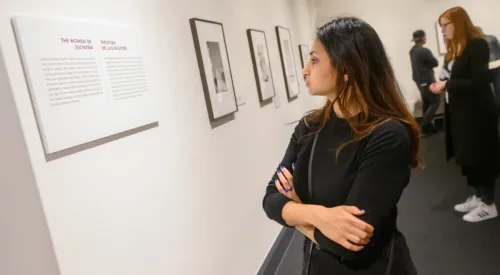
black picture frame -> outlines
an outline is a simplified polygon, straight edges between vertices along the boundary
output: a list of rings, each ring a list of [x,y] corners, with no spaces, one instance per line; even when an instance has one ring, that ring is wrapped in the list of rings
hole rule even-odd
[[[438,45],[437,46],[439,55],[442,56],[446,55],[447,53],[446,45],[444,41],[444,36],[441,32],[441,27],[439,23],[440,22],[435,22],[435,26],[436,36],[437,41],[436,41]]]
[[[290,32],[288,28],[280,26],[275,26],[275,30],[277,39],[281,62],[283,75],[284,79],[287,97],[289,102],[296,99],[300,93],[300,89],[298,85],[298,80],[295,61],[294,53],[292,45],[293,45]],[[286,58],[284,51],[284,46],[282,43],[282,38],[280,34],[280,29],[286,31],[289,39],[290,55],[291,61],[293,69],[293,75],[295,79],[295,84],[293,88],[288,78]],[[292,93],[294,87],[297,89],[296,94]]]
[[[206,104],[210,121],[216,121],[222,119],[235,113],[239,110],[237,100],[232,73],[229,56],[223,24],[220,22],[212,21],[199,18],[190,18],[189,20],[196,54],[197,58],[200,76],[202,83],[205,99]],[[204,61],[199,36],[199,31],[196,24],[200,22],[208,24],[212,24],[220,26],[222,34],[223,41],[219,41],[223,43],[226,50],[225,55],[227,59],[227,63],[230,76],[224,79],[227,81],[225,82],[230,81],[232,91],[229,91],[233,98],[231,105],[232,109],[217,116],[214,112],[214,107],[212,104],[212,99]]]
[[[276,92],[274,84],[274,79],[270,62],[269,47],[268,49],[267,38],[265,32],[261,30],[253,29],[247,29],[247,35],[251,56],[254,72],[257,88],[260,103],[261,102],[265,102],[276,96]],[[259,78],[258,66],[259,66],[254,48],[254,41],[252,36],[252,32],[261,33],[264,37],[265,46],[266,50],[267,60],[269,63],[269,68],[270,80],[272,84],[272,95],[268,96],[264,96],[260,76]]]
[[[300,44],[299,47],[299,51],[301,62],[302,68],[306,68],[305,67],[309,59],[308,57],[310,53],[309,46],[304,44]]]

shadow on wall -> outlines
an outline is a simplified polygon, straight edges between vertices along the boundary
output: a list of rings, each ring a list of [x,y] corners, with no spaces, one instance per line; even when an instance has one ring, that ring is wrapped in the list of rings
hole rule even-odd
[[[1,130],[0,147],[0,197],[0,274],[22,274],[55,275],[60,274],[47,223],[44,213],[36,182],[22,130],[7,72],[2,51],[0,47],[0,126]]]
[[[150,124],[146,125],[133,129],[100,139],[87,143],[50,154],[45,154],[45,158],[47,162],[51,161],[84,151],[108,143],[142,132],[153,128],[158,127],[159,123],[157,122]]]

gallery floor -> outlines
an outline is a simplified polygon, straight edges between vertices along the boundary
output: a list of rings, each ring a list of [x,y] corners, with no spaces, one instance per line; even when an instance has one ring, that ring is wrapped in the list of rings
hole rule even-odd
[[[480,274],[485,275],[500,275],[500,257],[498,253],[500,245],[500,218],[477,224],[470,224],[462,221],[460,213],[455,213],[452,209],[454,204],[467,197],[468,190],[457,166],[452,163],[446,163],[444,159],[444,134],[441,134],[422,140],[422,156],[426,164],[426,169],[413,175],[412,180],[400,203],[400,210],[399,227],[406,237],[412,252],[414,261],[421,275],[441,275],[445,274],[462,275]],[[276,274],[283,275],[300,275],[300,268],[302,261],[302,236],[296,232],[293,236],[293,240],[288,248]],[[497,207],[500,207],[500,184],[498,182],[496,196]]]

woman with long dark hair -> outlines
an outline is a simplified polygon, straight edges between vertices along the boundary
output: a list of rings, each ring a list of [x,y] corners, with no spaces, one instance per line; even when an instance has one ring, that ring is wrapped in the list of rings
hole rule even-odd
[[[446,39],[447,51],[445,58],[445,63],[450,74],[449,79],[437,82],[431,85],[431,91],[435,93],[447,92],[446,114],[445,119],[446,127],[447,159],[454,157],[456,164],[461,166],[462,174],[466,177],[468,185],[475,188],[475,194],[462,203],[456,205],[454,210],[464,213],[463,219],[468,222],[478,222],[498,217],[497,209],[494,201],[495,183],[499,170],[499,145],[497,123],[497,117],[489,70],[489,46],[483,34],[475,27],[466,11],[460,7],[455,7],[446,11],[438,18]]]
[[[310,58],[303,71],[310,95],[326,97],[326,103],[322,108],[312,111],[299,122],[293,133],[284,157],[268,185],[263,201],[263,207],[268,217],[286,227],[294,227],[306,236],[304,274],[315,275],[340,274],[377,275],[392,274],[403,275],[416,273],[405,239],[396,226],[398,213],[397,205],[404,189],[409,184],[411,169],[419,169],[422,164],[418,156],[419,148],[419,128],[406,106],[392,68],[379,36],[369,24],[357,18],[342,17],[332,21],[320,28],[311,49]]]

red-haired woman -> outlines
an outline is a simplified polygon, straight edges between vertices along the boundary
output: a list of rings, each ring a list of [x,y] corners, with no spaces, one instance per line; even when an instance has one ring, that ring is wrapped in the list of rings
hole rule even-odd
[[[495,104],[488,65],[489,61],[489,47],[482,33],[475,27],[466,11],[460,7],[454,7],[444,12],[439,18],[442,31],[446,38],[447,52],[445,59],[450,75],[448,80],[435,83],[431,85],[431,91],[435,93],[443,93],[446,89],[448,96],[448,101],[446,121],[447,159],[454,157],[456,164],[461,166],[462,174],[466,177],[468,185],[475,188],[476,193],[464,202],[455,206],[455,210],[464,213],[463,220],[470,222],[478,222],[497,217],[498,213],[494,201],[495,181],[498,175],[499,167],[499,145]]]

